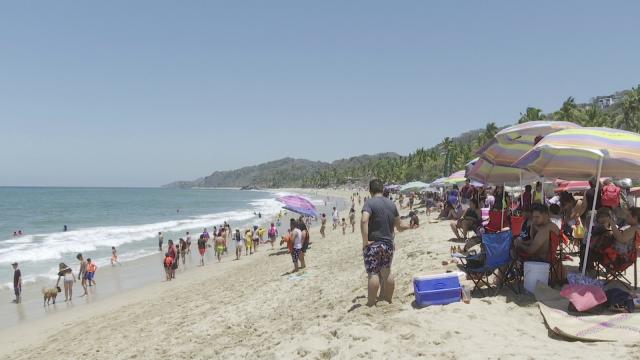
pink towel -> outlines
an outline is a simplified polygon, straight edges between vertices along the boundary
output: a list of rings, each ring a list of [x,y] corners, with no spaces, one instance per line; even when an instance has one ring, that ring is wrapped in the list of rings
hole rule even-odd
[[[587,311],[607,301],[606,295],[602,288],[592,285],[571,284],[564,286],[560,293],[561,296],[567,298],[579,312]]]

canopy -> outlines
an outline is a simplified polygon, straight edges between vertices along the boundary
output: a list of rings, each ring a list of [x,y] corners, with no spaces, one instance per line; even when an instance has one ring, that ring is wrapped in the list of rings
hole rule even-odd
[[[447,180],[447,177],[442,177],[433,181],[430,185],[430,186],[435,187],[442,187],[446,185],[445,181]]]
[[[526,144],[530,146],[534,146],[537,140],[555,132],[566,129],[580,128],[580,126],[574,123],[562,121],[531,121],[512,126],[504,129],[497,133],[495,137],[498,142],[506,144],[515,143]]]
[[[478,159],[475,163],[466,173],[467,178],[487,184],[518,184],[522,181],[528,182],[535,179],[536,175],[524,170],[516,168],[504,166],[495,165],[484,159]]]
[[[558,177],[566,179],[578,179],[583,180],[594,175],[598,178],[602,176],[640,178],[640,134],[609,128],[579,128],[560,131],[549,135],[543,139],[530,151],[514,164],[514,166],[527,169],[545,177]],[[588,258],[591,238],[591,231],[589,231],[586,240],[586,252],[584,258]],[[594,221],[596,202],[593,202],[590,223],[588,229],[591,229]],[[596,183],[595,193],[599,193],[600,182]],[[586,271],[586,260],[583,269],[583,275]]]
[[[414,181],[401,186],[399,189],[401,191],[418,190],[429,187],[429,184],[419,181]]]
[[[288,195],[277,198],[277,202],[278,201],[284,204],[283,208],[288,210],[302,215],[314,217],[318,217],[317,211],[314,205],[307,199],[301,196],[293,195]]]

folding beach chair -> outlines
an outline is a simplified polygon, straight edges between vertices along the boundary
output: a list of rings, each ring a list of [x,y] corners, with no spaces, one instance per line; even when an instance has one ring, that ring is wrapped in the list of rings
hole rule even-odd
[[[482,235],[481,253],[474,256],[467,257],[467,261],[464,269],[469,279],[473,280],[474,286],[472,293],[478,291],[484,296],[487,294],[496,295],[505,285],[511,288],[515,293],[519,293],[519,275],[514,266],[514,262],[511,256],[511,250],[513,242],[513,236],[510,230],[497,233],[486,233]],[[491,275],[496,275],[499,270],[503,279],[495,286],[491,284],[490,279]],[[510,284],[515,283],[517,290]],[[483,291],[482,286],[486,286],[486,291]]]
[[[509,227],[509,218],[507,210],[498,211],[494,210],[489,210],[489,222],[485,225],[485,229],[487,233],[497,233],[501,231],[505,227]]]
[[[633,285],[634,289],[637,289],[637,259],[638,255],[636,246],[632,246],[630,251],[623,255],[618,253],[611,247],[604,249],[596,262],[596,267],[597,275],[603,277],[606,285],[613,281],[618,281],[628,289],[631,289],[632,282],[626,277],[626,271],[633,266],[633,272],[634,278]]]

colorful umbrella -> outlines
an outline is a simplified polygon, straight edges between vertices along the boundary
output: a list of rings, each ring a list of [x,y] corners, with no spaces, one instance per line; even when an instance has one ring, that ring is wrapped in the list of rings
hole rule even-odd
[[[487,184],[501,185],[506,184],[519,184],[523,181],[529,182],[535,179],[536,175],[524,170],[516,168],[504,166],[495,165],[484,159],[479,159],[474,164],[466,173],[467,178]]]
[[[487,143],[476,152],[476,154],[494,164],[502,166],[510,166],[530,150],[532,149],[532,145],[517,143],[508,144],[499,142],[495,137]]]
[[[615,129],[603,128],[580,128],[564,130],[546,136],[530,151],[514,164],[514,166],[529,170],[543,176],[552,178],[557,177],[565,179],[584,179],[595,175],[598,179],[603,176],[618,177],[640,178],[640,134]],[[588,258],[591,236],[591,230],[587,235],[585,258]],[[588,230],[592,227],[594,219],[596,202],[594,201]],[[599,193],[599,181],[596,186],[595,193]],[[586,260],[583,269],[583,275],[586,271]]]
[[[301,196],[293,195],[288,195],[277,198],[277,202],[278,201],[284,204],[283,208],[288,210],[302,215],[314,217],[318,217],[317,211],[314,205],[307,199]]]
[[[579,128],[560,131],[546,136],[537,145],[514,164],[515,167],[526,169],[548,178],[561,178],[567,180],[584,180],[593,176],[623,178],[621,177],[640,178],[640,134],[615,129],[603,128]],[[602,167],[600,173],[598,169],[601,161]]]
[[[452,174],[444,180],[445,185],[446,184],[451,184],[449,185],[464,183],[467,179],[465,175],[466,171],[465,170],[461,170]]]
[[[508,144],[519,143],[534,146],[537,140],[557,131],[568,129],[580,128],[580,126],[574,123],[562,121],[532,121],[515,125],[504,129],[497,133],[495,137],[500,143]]]
[[[429,184],[423,182],[417,181],[413,181],[415,182],[411,182],[404,185],[399,188],[400,191],[419,190],[424,188],[428,188]]]

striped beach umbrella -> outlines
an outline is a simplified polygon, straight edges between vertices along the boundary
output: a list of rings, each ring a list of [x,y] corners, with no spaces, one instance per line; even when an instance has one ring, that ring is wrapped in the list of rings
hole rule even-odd
[[[523,181],[529,182],[535,179],[536,175],[528,171],[517,168],[504,166],[495,165],[488,161],[481,158],[475,162],[471,168],[467,171],[466,176],[468,178],[486,184],[502,185],[507,184],[514,185],[519,184]]]
[[[584,180],[593,176],[622,178],[626,177],[634,179],[640,178],[640,134],[609,128],[580,128],[560,131],[546,136],[534,148],[519,159],[513,166],[529,170],[539,175],[549,178],[559,178],[567,180]],[[603,166],[598,170],[601,162]]]
[[[542,176],[561,178],[569,180],[583,180],[595,175],[598,179],[603,176],[620,178],[625,177],[636,179],[640,178],[640,134],[609,128],[579,128],[564,130],[548,135],[543,139],[530,151],[517,161],[514,166],[529,170]],[[588,257],[591,235],[591,230],[587,235],[585,259]],[[594,219],[596,202],[593,202],[590,223],[588,229],[592,228]],[[600,182],[596,183],[595,193],[599,193]],[[583,275],[586,271],[586,260],[583,269]]]
[[[284,204],[283,208],[285,209],[302,215],[314,217],[318,217],[317,211],[314,205],[306,198],[301,196],[293,195],[288,195],[277,198],[276,200]]]
[[[562,130],[569,129],[580,128],[581,126],[571,122],[559,121],[531,121],[512,126],[504,129],[497,133],[495,137],[498,142],[509,144],[515,143],[526,144],[532,146],[538,141],[548,135]]]
[[[444,180],[444,183],[447,184],[451,185],[464,183],[466,181],[465,170],[461,170],[452,174]]]
[[[429,184],[422,182],[418,181],[414,181],[401,186],[398,190],[403,191],[418,190],[429,187]]]
[[[495,138],[488,142],[477,151],[476,154],[494,164],[502,166],[510,166],[530,150],[532,149],[532,145],[517,143],[513,143],[509,144],[500,142]]]

